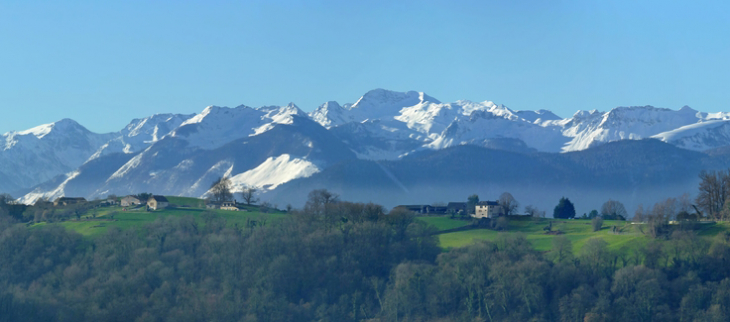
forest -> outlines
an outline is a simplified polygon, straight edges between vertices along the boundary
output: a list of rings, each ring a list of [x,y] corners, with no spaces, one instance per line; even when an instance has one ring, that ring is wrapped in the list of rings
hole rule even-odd
[[[417,219],[412,213],[395,210],[389,213],[380,205],[339,201],[335,196],[313,191],[304,209],[292,211],[285,219],[265,226],[231,227],[216,213],[205,212],[201,223],[190,217],[165,217],[143,227],[126,229],[110,228],[104,235],[91,239],[53,224],[28,228],[5,210],[0,211],[0,321],[521,321],[727,321],[730,316],[730,234],[721,233],[711,240],[699,237],[691,230],[678,229],[659,237],[629,253],[613,252],[602,238],[591,239],[575,254],[570,239],[557,235],[549,252],[539,252],[520,234],[502,233],[495,241],[481,241],[471,246],[442,250],[433,234],[435,228]]]

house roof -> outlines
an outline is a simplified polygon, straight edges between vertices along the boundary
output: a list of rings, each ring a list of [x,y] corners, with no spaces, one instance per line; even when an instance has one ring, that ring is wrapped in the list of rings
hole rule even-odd
[[[168,199],[167,201],[166,197],[158,195],[154,195],[149,199],[153,199],[158,202],[168,202]]]
[[[134,199],[139,201],[139,198],[135,196],[131,195],[125,197],[122,199],[128,199],[126,200]]]
[[[481,201],[477,203],[477,205],[486,206],[497,206],[500,204],[496,201]]]
[[[58,201],[79,201],[86,200],[85,198],[81,197],[61,197],[55,200]]]

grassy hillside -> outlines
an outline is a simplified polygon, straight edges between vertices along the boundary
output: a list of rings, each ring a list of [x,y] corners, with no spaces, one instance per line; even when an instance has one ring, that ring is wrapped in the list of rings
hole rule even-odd
[[[452,229],[462,227],[470,224],[470,221],[460,220],[455,220],[445,216],[430,216],[426,217],[419,217],[419,219],[425,222],[438,228],[439,231],[444,230]]]
[[[249,221],[255,221],[259,224],[270,224],[287,216],[283,212],[262,213],[257,206],[244,206],[248,211],[209,210],[204,208],[203,200],[195,198],[179,197],[167,197],[170,203],[181,207],[164,209],[148,212],[144,208],[123,210],[123,208],[118,206],[112,207],[96,208],[88,211],[82,215],[80,220],[71,220],[54,223],[43,222],[32,225],[31,228],[47,225],[58,225],[75,231],[84,236],[93,237],[101,235],[107,231],[109,227],[117,227],[123,229],[128,229],[132,227],[144,227],[145,224],[150,223],[161,217],[168,216],[193,216],[202,227],[204,221],[200,214],[206,211],[211,211],[225,219],[229,227],[245,227]]]
[[[536,221],[529,218],[511,219],[506,233],[515,233],[524,234],[537,250],[546,251],[552,247],[552,241],[557,235],[546,234],[543,228],[552,222],[554,232],[558,230],[573,243],[574,252],[579,251],[588,239],[595,237],[603,238],[609,244],[611,249],[618,250],[624,248],[630,249],[646,243],[651,240],[639,231],[638,227],[627,222],[619,221],[604,221],[601,231],[593,232],[590,221],[586,220],[558,220],[544,218]],[[442,249],[460,247],[472,244],[477,240],[494,240],[502,232],[486,229],[469,230],[442,234],[438,235]],[[439,231],[465,226],[470,222],[446,217],[419,217],[419,219],[436,226]],[[730,231],[730,223],[720,223],[716,224],[709,224],[697,233],[701,236],[710,238],[724,231]],[[618,227],[622,233],[618,234],[612,233],[612,226]]]
[[[166,196],[170,204],[179,207],[205,208],[205,202],[203,199],[188,197]]]

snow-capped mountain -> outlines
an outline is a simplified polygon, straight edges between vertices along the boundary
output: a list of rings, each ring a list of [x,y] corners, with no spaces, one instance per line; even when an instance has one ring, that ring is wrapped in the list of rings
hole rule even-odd
[[[713,114],[701,113],[686,106],[677,111],[664,108],[657,108],[650,106],[636,106],[632,107],[618,107],[604,113],[595,111],[579,111],[571,119],[561,120],[543,123],[543,125],[561,127],[564,135],[573,139],[563,147],[563,151],[572,151],[583,150],[598,144],[629,139],[634,140],[647,138],[688,125],[702,122],[713,119],[728,119],[730,113],[717,113]]]
[[[490,101],[474,102],[464,100],[451,103],[444,103],[422,92],[409,92],[401,93],[377,89],[364,94],[355,104],[346,104],[341,106],[336,102],[328,102],[309,114],[312,119],[335,132],[347,142],[351,143],[351,147],[361,158],[375,160],[386,159],[393,160],[418,150],[427,149],[439,149],[457,145],[470,144],[483,145],[493,140],[506,138],[523,140],[539,151],[558,152],[567,141],[559,130],[540,125],[561,119],[556,115],[546,110],[534,111],[515,111]]]
[[[5,149],[0,152],[0,190],[9,191],[32,187],[22,200],[28,204],[40,198],[53,198],[65,195],[100,197],[110,193],[123,194],[145,191],[171,195],[201,196],[206,194],[211,183],[221,176],[231,177],[236,192],[246,186],[254,186],[266,191],[321,173],[339,162],[356,159],[397,162],[411,156],[463,145],[471,145],[526,154],[541,152],[557,153],[586,150],[609,142],[653,138],[684,148],[698,151],[730,145],[730,113],[702,113],[687,107],[676,110],[648,106],[615,108],[607,112],[579,111],[569,118],[562,118],[547,110],[517,111],[490,101],[476,102],[466,100],[444,103],[422,92],[399,92],[377,89],[368,92],[353,103],[326,102],[308,114],[292,103],[286,106],[267,106],[254,108],[243,105],[234,108],[210,106],[195,115],[161,114],[134,120],[119,132],[95,135],[69,119],[23,131],[5,133]]]
[[[653,137],[664,138],[660,134],[686,126],[709,121],[730,119],[730,113],[702,113],[685,106],[678,110],[645,106],[618,107],[606,112],[592,111],[578,111],[570,118],[563,119],[548,110],[528,111],[516,111],[489,101],[480,102],[462,101],[443,103],[421,92],[394,93],[386,90],[379,89],[368,92],[355,103],[341,106],[336,102],[328,102],[309,114],[311,118],[331,130],[352,123],[368,124],[360,127],[350,126],[336,131],[340,132],[355,131],[360,135],[377,138],[377,143],[363,145],[362,140],[352,147],[362,159],[396,159],[412,151],[394,148],[398,146],[409,148],[417,144],[420,148],[437,149],[466,144],[479,145],[501,139],[515,139],[523,141],[529,148],[544,152],[561,152],[578,151],[609,142],[631,139],[635,140]],[[708,133],[704,138],[713,142],[687,144],[682,147],[700,150],[704,147],[711,148],[730,144],[730,140],[719,139]]]
[[[34,186],[62,174],[70,176],[84,163],[102,156],[114,153],[135,153],[147,147],[169,133],[192,115],[169,114],[158,114],[146,118],[136,119],[119,132],[100,134],[93,133],[73,120],[65,119],[53,123],[41,125],[28,130],[9,132],[3,135],[5,145],[0,152],[0,176],[5,180],[0,180],[0,191],[13,191]]]
[[[698,123],[688,125],[652,136],[665,142],[690,150],[703,151],[730,145],[730,120],[725,119],[721,120],[710,120]]]
[[[0,191],[14,191],[41,183],[63,173],[71,172],[80,166],[99,149],[101,145],[113,138],[115,134],[99,134],[93,133],[71,119],[64,119],[57,122],[41,125],[27,130],[9,132],[2,135],[4,143],[0,152]]]
[[[155,193],[169,195],[204,196],[210,187],[211,183],[220,177],[231,177],[234,184],[233,192],[239,192],[246,186],[258,187],[264,190],[270,190],[285,182],[310,175],[339,162],[357,158],[341,141],[320,125],[305,117],[291,116],[290,124],[274,124],[271,129],[260,134],[239,138],[212,149],[204,149],[192,145],[183,138],[169,135],[156,142],[141,152],[130,154],[119,153],[106,155],[88,162],[73,173],[59,177],[52,184],[38,186],[23,197],[22,202],[31,204],[40,198],[55,198],[62,195],[79,195],[87,197],[103,197],[110,193],[127,194],[136,191],[150,191]],[[197,135],[204,137],[212,134],[203,130],[207,127],[200,127]],[[212,127],[212,133],[217,133],[218,128]]]
[[[94,159],[107,154],[116,153],[133,153],[141,151],[157,141],[178,127],[185,121],[195,115],[167,114],[156,114],[146,118],[132,120],[125,128],[118,132],[116,137],[103,144],[89,159]]]
[[[377,119],[387,121],[395,117],[402,108],[427,103],[440,103],[439,101],[421,92],[410,91],[406,92],[398,92],[381,89],[376,89],[368,92],[359,99],[353,104],[346,104],[342,107],[336,102],[331,101],[322,105],[310,114],[311,118],[322,125],[328,128],[352,122],[361,122],[367,120],[375,120]]]
[[[261,134],[271,129],[276,124],[291,124],[294,116],[307,116],[295,104],[291,103],[284,107],[268,106],[257,108],[253,108],[243,105],[234,108],[211,106],[205,108],[203,112],[188,119],[171,133],[172,137],[184,138],[191,146],[208,149],[217,148],[233,140]]]

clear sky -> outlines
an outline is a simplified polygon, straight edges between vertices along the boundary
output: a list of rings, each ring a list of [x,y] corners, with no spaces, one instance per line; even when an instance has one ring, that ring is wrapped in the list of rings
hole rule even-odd
[[[132,119],[159,113],[198,113],[207,105],[236,106],[282,105],[292,102],[308,112],[326,101],[353,102],[373,88],[422,91],[445,102],[466,99],[476,101],[490,100],[514,109],[549,109],[566,118],[579,109],[608,110],[616,106],[649,105],[677,109],[685,105],[707,112],[730,110],[730,25],[728,1],[536,1],[516,0],[480,1],[266,1],[3,1],[0,5],[0,134],[70,117],[95,132],[118,131]]]

